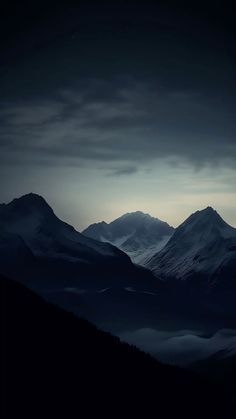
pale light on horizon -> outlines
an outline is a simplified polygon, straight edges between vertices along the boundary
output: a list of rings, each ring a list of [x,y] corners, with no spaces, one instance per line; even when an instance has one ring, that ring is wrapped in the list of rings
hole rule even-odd
[[[43,196],[59,217],[81,231],[92,223],[103,221],[110,222],[127,212],[142,211],[169,223],[175,227],[182,223],[191,213],[209,206],[213,207],[222,217],[229,224],[236,227],[236,198],[234,182],[235,173],[233,169],[221,169],[221,171],[208,168],[196,171],[189,166],[174,167],[160,162],[155,166],[149,167],[149,170],[143,169],[131,175],[125,175],[116,177],[108,176],[101,170],[81,168],[68,168],[64,167],[54,168],[46,168],[42,171],[40,167],[29,168],[14,168],[13,175],[7,167],[8,179],[8,187],[5,192],[1,191],[1,202],[8,202],[14,198],[33,191]],[[7,176],[2,167],[2,176]]]

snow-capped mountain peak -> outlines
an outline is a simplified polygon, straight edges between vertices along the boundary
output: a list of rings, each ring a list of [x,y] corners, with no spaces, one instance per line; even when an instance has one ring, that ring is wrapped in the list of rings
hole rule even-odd
[[[191,215],[178,227],[169,241],[163,249],[148,260],[146,266],[150,268],[157,275],[166,278],[186,279],[200,274],[212,281],[214,276],[218,278],[222,269],[226,269],[230,263],[230,268],[236,264],[236,229],[227,224],[213,208],[208,207]]]
[[[124,251],[130,256],[133,261],[140,264],[144,264],[145,260],[162,248],[173,234],[174,229],[166,223],[141,211],[136,211],[134,212],[126,213],[108,224],[104,222],[92,224],[86,229],[82,233],[87,236],[105,242],[110,242]]]

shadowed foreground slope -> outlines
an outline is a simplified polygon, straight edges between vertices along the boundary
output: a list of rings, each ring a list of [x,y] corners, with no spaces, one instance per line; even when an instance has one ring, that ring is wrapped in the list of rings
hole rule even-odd
[[[85,417],[92,414],[109,417],[136,415],[142,413],[144,418],[155,417],[169,417],[173,414],[191,418],[195,414],[204,416],[209,413],[210,417],[219,412],[225,417],[229,417],[230,403],[223,393],[216,388],[186,371],[160,364],[144,353],[129,345],[121,343],[118,338],[98,330],[92,324],[46,302],[27,289],[13,281],[1,278],[3,316],[4,360],[4,385],[7,391],[5,407],[8,417],[33,417],[56,418]]]

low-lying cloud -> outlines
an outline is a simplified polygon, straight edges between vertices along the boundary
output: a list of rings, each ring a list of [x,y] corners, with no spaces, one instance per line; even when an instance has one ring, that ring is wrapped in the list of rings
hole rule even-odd
[[[141,349],[152,354],[154,356],[160,361],[183,366],[193,363],[196,361],[207,358],[213,355],[224,352],[224,356],[235,355],[236,353],[236,330],[226,329],[219,330],[217,333],[207,336],[200,332],[189,330],[183,330],[170,332],[168,331],[160,331],[152,329],[142,329],[131,332],[127,332],[120,335],[121,339],[135,345]]]

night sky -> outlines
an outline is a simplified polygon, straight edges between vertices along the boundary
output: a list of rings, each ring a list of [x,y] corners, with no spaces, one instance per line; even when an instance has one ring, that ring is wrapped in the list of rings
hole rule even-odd
[[[97,3],[85,2],[70,5],[37,2],[11,4],[1,10],[0,99],[0,202],[6,202],[30,191],[42,194],[54,208],[58,215],[79,229],[99,220],[110,221],[125,212],[140,210],[147,212],[176,226],[192,212],[209,205],[217,209],[228,222],[236,226],[236,39],[234,15],[225,1],[184,2],[158,2],[154,5],[147,1],[140,5],[123,2]]]

